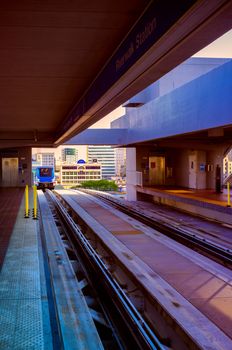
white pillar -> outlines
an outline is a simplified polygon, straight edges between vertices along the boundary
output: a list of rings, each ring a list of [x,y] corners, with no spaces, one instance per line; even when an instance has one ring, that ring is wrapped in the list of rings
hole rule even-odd
[[[126,180],[127,200],[129,201],[135,201],[137,200],[136,181],[136,148],[127,148],[126,151]]]

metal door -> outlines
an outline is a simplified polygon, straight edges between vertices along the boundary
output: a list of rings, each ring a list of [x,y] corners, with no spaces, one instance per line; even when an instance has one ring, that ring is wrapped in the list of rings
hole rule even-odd
[[[165,176],[165,157],[161,156],[151,156],[153,157],[149,157],[149,184],[152,185],[162,185],[164,184]]]
[[[2,186],[5,187],[14,187],[18,186],[18,158],[2,158]]]
[[[196,189],[197,187],[197,159],[196,154],[191,154],[193,155],[189,155],[189,188]]]

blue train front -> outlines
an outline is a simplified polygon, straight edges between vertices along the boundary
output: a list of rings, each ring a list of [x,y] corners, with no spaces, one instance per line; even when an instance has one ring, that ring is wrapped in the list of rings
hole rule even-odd
[[[37,187],[37,189],[40,189],[45,190],[46,188],[50,189],[54,189],[55,183],[55,179],[54,168],[50,166],[41,166],[36,168],[35,184]]]

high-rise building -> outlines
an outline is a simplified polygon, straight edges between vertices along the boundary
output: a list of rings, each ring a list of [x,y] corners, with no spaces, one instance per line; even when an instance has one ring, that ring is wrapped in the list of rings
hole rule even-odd
[[[102,178],[105,179],[110,179],[116,175],[116,164],[115,149],[110,146],[103,146],[89,145],[88,148],[88,162],[97,162],[101,164],[102,172]]]
[[[117,148],[115,149],[116,159],[116,176],[121,177],[125,177],[126,175],[126,148]]]
[[[53,168],[55,164],[55,160],[54,153],[50,152],[41,152],[39,153],[35,153],[32,155],[33,161],[37,166],[53,166]]]
[[[62,151],[62,162],[67,162],[65,163],[71,164],[76,163],[78,159],[78,150],[75,148],[63,148]]]

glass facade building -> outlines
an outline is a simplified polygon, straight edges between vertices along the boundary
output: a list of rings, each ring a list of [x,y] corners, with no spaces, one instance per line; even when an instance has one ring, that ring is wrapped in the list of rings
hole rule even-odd
[[[89,145],[88,148],[88,161],[91,162],[96,162],[96,161],[101,164],[102,172],[102,178],[105,179],[110,179],[116,175],[116,162],[115,149],[110,146],[101,146]]]
[[[71,163],[76,163],[78,159],[78,150],[75,148],[63,148],[62,151],[62,162]]]

